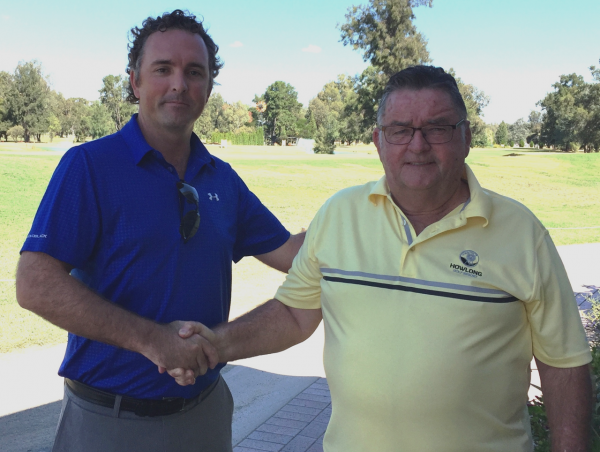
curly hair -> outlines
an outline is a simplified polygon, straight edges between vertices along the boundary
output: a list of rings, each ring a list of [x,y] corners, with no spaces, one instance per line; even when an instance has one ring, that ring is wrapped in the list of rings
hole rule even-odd
[[[128,66],[126,70],[128,75],[133,70],[137,81],[139,78],[139,73],[144,50],[144,46],[149,36],[157,31],[164,32],[170,29],[177,29],[200,35],[206,46],[208,53],[208,58],[210,77],[210,86],[212,87],[214,80],[218,75],[219,71],[224,65],[217,55],[219,49],[202,25],[202,21],[197,21],[196,16],[189,13],[189,11],[184,11],[177,9],[170,13],[165,13],[161,16],[155,18],[149,17],[143,22],[141,28],[135,27],[131,29],[131,41],[128,47],[129,52],[128,57]],[[135,96],[130,81],[127,88],[127,101],[134,104],[139,102],[139,99]]]

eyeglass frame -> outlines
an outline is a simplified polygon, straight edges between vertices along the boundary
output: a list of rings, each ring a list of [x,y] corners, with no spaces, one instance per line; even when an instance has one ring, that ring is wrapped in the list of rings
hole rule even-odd
[[[452,141],[454,132],[464,121],[466,123],[467,119],[463,117],[456,125],[436,124],[431,124],[426,126],[420,127],[414,127],[399,125],[398,124],[386,126],[380,125],[377,126],[383,133],[385,139],[389,144],[400,145],[404,145],[410,143],[414,137],[414,135],[417,130],[421,131],[424,140],[429,144],[444,144]],[[447,127],[452,127],[452,133],[450,137],[447,141],[436,143],[431,143],[427,140],[426,136],[427,135],[423,133],[423,129],[436,126]],[[391,127],[403,127],[406,129],[412,129],[412,133],[409,140],[405,143],[394,143],[389,141],[385,131],[387,129]]]
[[[183,180],[179,180],[176,185],[180,194],[184,197],[185,201],[191,204],[195,204],[196,209],[186,213],[181,220],[179,232],[185,243],[195,235],[199,228],[200,221],[199,206],[199,197],[197,191],[194,187]],[[184,231],[184,225],[189,223],[193,217],[194,223],[189,232]],[[191,194],[191,199],[187,196]]]

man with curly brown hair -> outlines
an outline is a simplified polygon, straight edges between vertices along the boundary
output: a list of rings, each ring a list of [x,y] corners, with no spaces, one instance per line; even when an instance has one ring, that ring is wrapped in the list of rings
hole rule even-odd
[[[142,27],[133,29],[127,71],[130,77],[129,101],[139,104],[139,111],[119,133],[73,148],[65,154],[51,180],[24,245],[17,272],[17,297],[19,304],[69,332],[67,352],[58,374],[65,377],[65,396],[53,451],[112,451],[231,450],[232,397],[219,372],[214,348],[198,334],[184,340],[177,334],[184,321],[197,321],[211,327],[228,319],[231,293],[231,263],[252,255],[271,267],[287,272],[304,236],[292,236],[256,197],[228,164],[209,154],[192,129],[206,104],[222,63],[217,56],[218,48],[194,15],[178,10],[145,20]],[[180,386],[162,369],[179,367],[194,370],[190,386]]]

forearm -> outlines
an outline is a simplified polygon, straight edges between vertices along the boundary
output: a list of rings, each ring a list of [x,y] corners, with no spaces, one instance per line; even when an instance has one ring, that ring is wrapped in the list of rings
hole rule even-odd
[[[556,368],[545,364],[536,359],[541,381],[544,403],[549,423],[552,446],[552,452],[583,452],[588,451],[590,446],[592,402],[592,389],[589,365],[571,368]]]
[[[152,340],[164,333],[160,325],[126,310],[106,300],[69,275],[69,269],[62,263],[42,253],[23,253],[18,265],[16,283],[18,301],[20,305],[58,326],[77,335],[141,353],[148,357],[152,354],[151,346]]]
[[[277,300],[273,299],[233,321],[219,325],[214,330],[216,338],[213,344],[217,348],[220,363],[255,356],[280,352],[305,340],[314,332],[321,319],[321,310],[301,310],[288,307]]]
[[[292,235],[290,237],[284,244],[274,251],[260,255],[254,256],[263,263],[275,269],[285,273],[289,272],[293,261],[304,241],[306,232],[304,231],[298,234]]]

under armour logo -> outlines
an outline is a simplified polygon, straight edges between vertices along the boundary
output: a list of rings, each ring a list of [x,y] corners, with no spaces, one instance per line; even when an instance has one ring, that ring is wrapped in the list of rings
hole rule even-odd
[[[214,200],[213,199],[213,198],[217,201],[219,201],[219,198],[217,193],[211,194],[212,193],[207,193],[208,196],[210,201]]]

